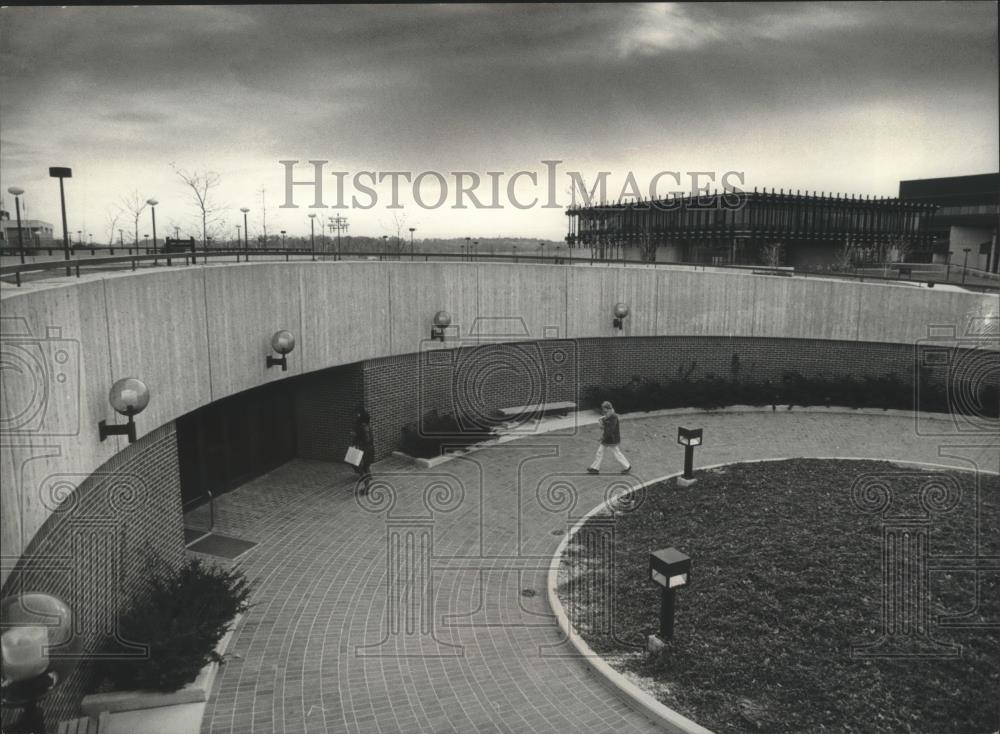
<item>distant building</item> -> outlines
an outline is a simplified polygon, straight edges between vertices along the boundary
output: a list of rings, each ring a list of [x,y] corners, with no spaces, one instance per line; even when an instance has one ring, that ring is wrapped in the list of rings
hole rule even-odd
[[[40,220],[21,219],[21,234],[26,248],[37,248],[49,246],[53,239],[53,225]],[[9,212],[0,210],[0,245],[4,250],[17,249],[19,245],[17,223],[16,219],[12,220]]]
[[[836,263],[859,265],[896,261],[908,255],[929,261],[936,241],[924,228],[936,208],[933,203],[896,199],[755,190],[602,205],[567,209],[569,228],[566,240],[571,248],[585,248],[596,258],[640,259],[649,262],[675,262],[709,264],[767,264],[814,268]]]
[[[968,255],[968,267],[997,273],[1000,260],[997,238],[1000,215],[1000,173],[900,181],[899,196],[901,200],[934,204],[937,208],[932,219],[926,223],[926,231],[935,238],[935,262],[950,262],[956,265],[963,265]]]

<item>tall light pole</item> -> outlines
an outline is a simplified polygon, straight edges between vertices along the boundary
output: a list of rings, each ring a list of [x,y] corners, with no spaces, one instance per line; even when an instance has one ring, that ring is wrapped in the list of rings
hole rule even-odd
[[[466,259],[471,260],[470,253],[471,255],[470,242],[471,238],[466,236],[465,241],[465,247]]]
[[[312,261],[316,261],[315,252],[315,240],[314,229],[316,214],[314,213],[309,213],[310,223],[310,235],[311,249]]]
[[[20,253],[20,263],[25,265],[25,253],[22,230],[21,221],[19,197],[24,194],[24,190],[18,187],[10,187],[7,192],[15,197],[15,201],[17,228]]]
[[[250,209],[246,207],[243,207],[239,210],[243,213],[244,219],[243,233],[244,241],[244,251],[245,257],[247,262],[249,262],[248,241],[248,233],[247,216]]]
[[[280,233],[282,237],[282,245],[283,249],[287,250],[286,239],[286,230],[280,230]]]
[[[968,258],[971,248],[967,247],[963,249],[964,254],[963,271],[961,283],[965,284],[966,280],[967,270],[967,264]]]
[[[414,237],[415,227],[409,227],[410,237],[410,247],[411,261],[413,260],[414,252]]]
[[[49,167],[49,173],[50,177],[54,177],[59,179],[60,191],[60,196],[62,219],[64,247],[64,260],[70,261],[70,254],[65,202],[63,179],[72,177],[72,169],[65,167]],[[69,265],[67,263],[66,272],[68,277],[71,273]]]
[[[474,256],[479,253],[478,252],[478,247],[479,241],[474,239],[473,244],[473,256]]]
[[[149,198],[146,203],[151,206],[152,227],[153,247],[154,254],[157,249],[156,220],[155,215],[155,208],[159,202],[154,198]]]

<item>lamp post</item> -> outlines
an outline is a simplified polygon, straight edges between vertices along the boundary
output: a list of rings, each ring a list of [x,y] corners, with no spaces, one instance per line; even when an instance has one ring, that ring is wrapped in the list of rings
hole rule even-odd
[[[471,238],[466,236],[465,241],[465,259],[469,260],[471,259],[470,255],[471,251],[470,246],[470,242]]]
[[[61,209],[63,230],[64,250],[64,256],[66,261],[70,261],[70,254],[66,213],[63,178],[72,177],[72,169],[64,167],[49,167],[49,173],[50,177],[59,178]],[[71,271],[67,262],[66,275],[70,277]]]
[[[473,244],[473,257],[477,256],[478,251],[478,247],[479,241],[474,239]]]
[[[151,207],[152,230],[153,242],[153,248],[154,254],[157,250],[157,242],[156,227],[155,208],[159,202],[154,198],[149,198],[146,203]]]
[[[242,244],[241,227],[239,224],[235,225],[237,236],[236,240],[237,260],[238,262],[239,257],[238,253],[240,245]]]
[[[310,235],[311,247],[312,261],[316,261],[315,250],[315,240],[314,229],[316,214],[314,213],[309,213],[310,223]]]
[[[244,241],[244,254],[247,262],[249,262],[248,243],[248,233],[247,216],[250,208],[243,207],[239,210],[243,213],[244,221],[243,233]]]
[[[679,427],[677,440],[679,444],[685,446],[684,472],[682,477],[678,477],[677,481],[679,486],[689,486],[695,482],[693,474],[693,455],[694,447],[701,445],[703,441],[703,429],[691,429]]]
[[[387,240],[388,236],[383,234],[382,238],[383,242],[383,249],[382,247],[383,254],[384,255],[380,256],[380,260],[384,258],[385,257],[385,253],[387,253]]]
[[[415,227],[409,227],[410,237],[410,249],[411,261],[413,260],[414,254],[414,237]]]
[[[144,234],[144,240],[146,252],[148,255],[150,251],[149,246],[149,234],[147,233],[148,234]]]
[[[963,271],[961,283],[965,285],[967,273],[967,264],[968,258],[971,248],[967,247],[963,248],[964,256],[963,267]]]
[[[280,230],[280,233],[282,237],[282,248],[286,250],[287,250],[286,237],[286,230]]]
[[[15,197],[16,218],[17,226],[18,238],[20,253],[20,263],[25,265],[25,253],[22,230],[21,223],[20,207],[19,198],[25,192],[20,187],[8,187],[8,192]]]

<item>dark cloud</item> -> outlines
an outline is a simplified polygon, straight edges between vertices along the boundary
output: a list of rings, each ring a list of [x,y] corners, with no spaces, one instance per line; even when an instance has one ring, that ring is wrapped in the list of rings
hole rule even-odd
[[[547,157],[635,165],[679,158],[744,163],[765,174],[796,178],[789,150],[808,150],[810,169],[798,178],[816,180],[815,171],[857,166],[856,190],[872,189],[869,144],[882,146],[894,125],[900,127],[897,170],[887,170],[878,185],[933,166],[935,161],[995,161],[997,110],[997,6],[993,3],[697,3],[686,5],[619,5],[185,6],[5,8],[0,28],[0,126],[4,132],[0,174],[23,179],[35,153],[49,160],[81,156],[81,164],[160,166],[171,160],[217,161],[217,168],[243,158],[248,172],[283,158],[329,157],[355,167],[394,169],[522,167]],[[925,143],[932,138],[944,147],[928,157]],[[976,151],[956,147],[970,139],[978,140]]]

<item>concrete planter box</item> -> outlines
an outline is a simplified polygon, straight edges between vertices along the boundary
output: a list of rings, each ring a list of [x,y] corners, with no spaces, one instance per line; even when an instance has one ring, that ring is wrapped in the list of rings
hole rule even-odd
[[[166,707],[203,702],[207,701],[220,664],[212,662],[203,667],[194,681],[173,692],[141,691],[118,691],[94,694],[84,697],[80,709],[85,715],[96,717],[102,712],[116,713]],[[233,621],[231,630],[220,640],[215,649],[219,655],[224,655],[242,615],[238,615]]]

